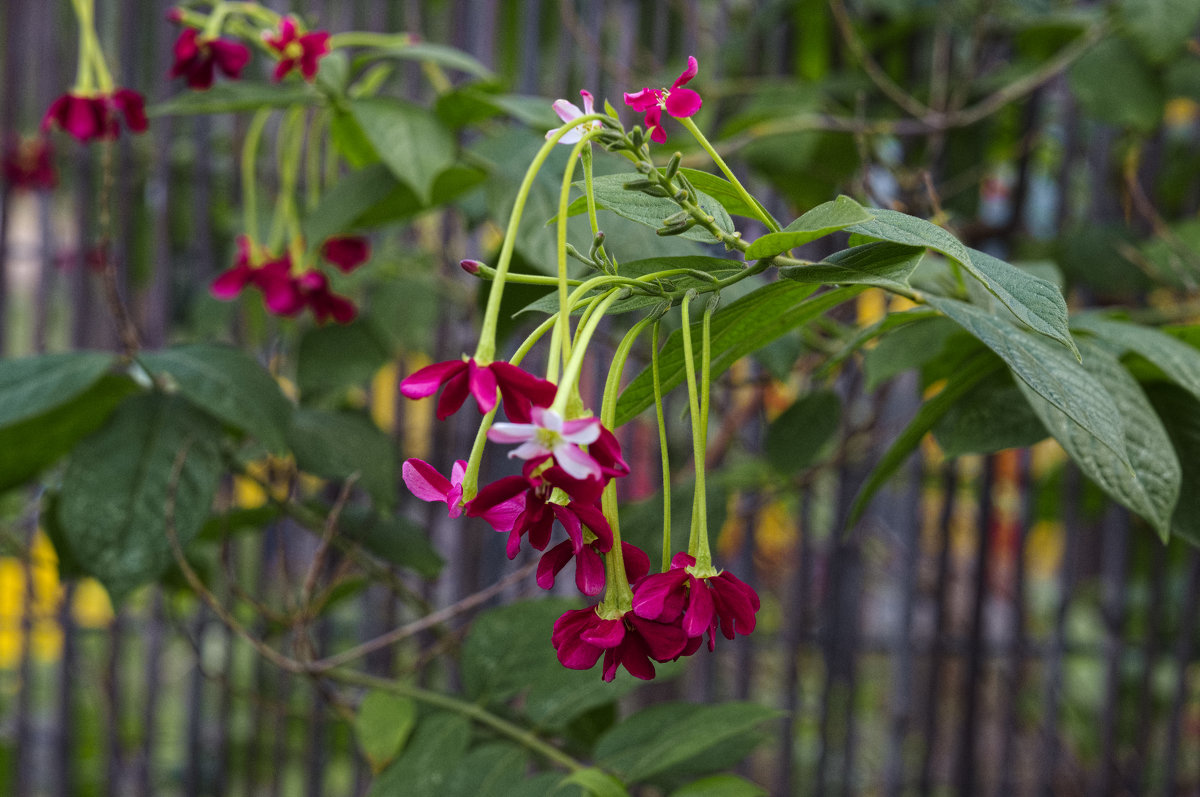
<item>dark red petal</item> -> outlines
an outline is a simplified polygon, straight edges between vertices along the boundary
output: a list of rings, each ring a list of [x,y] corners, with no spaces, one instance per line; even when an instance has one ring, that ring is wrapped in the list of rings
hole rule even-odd
[[[130,130],[137,133],[144,132],[148,126],[148,122],[144,108],[144,97],[138,92],[123,88],[117,90],[112,96],[114,104],[122,113]]]
[[[544,550],[549,543],[552,533],[555,514],[551,510],[549,505],[543,503],[535,505],[533,512],[530,512],[531,522],[528,530],[530,543],[536,550]]]
[[[699,636],[712,625],[714,617],[714,605],[712,596],[707,585],[703,580],[692,577],[688,579],[690,584],[688,605],[683,615],[681,626],[682,631],[689,637]]]
[[[470,517],[481,517],[487,512],[529,490],[530,486],[529,482],[524,476],[508,476],[500,479],[481,488],[473,500],[466,505],[466,514]]]
[[[468,363],[468,375],[470,390],[475,399],[481,413],[490,412],[495,406],[497,398],[497,389],[495,377],[489,367],[478,367],[472,358]]]
[[[588,527],[598,538],[592,543],[600,553],[606,553],[612,548],[613,538],[611,528],[601,509],[593,505],[583,504],[579,502],[573,502],[569,505],[579,521]]]
[[[452,415],[461,408],[469,392],[469,384],[467,372],[465,368],[447,382],[437,403],[435,415],[440,420],[444,420]]]
[[[689,577],[682,571],[673,571],[649,575],[638,581],[635,587],[632,606],[634,614],[645,619],[670,622],[678,617],[686,599],[684,586]]]
[[[696,563],[696,559],[685,552],[679,552],[672,557],[670,565],[672,569],[683,569],[687,567],[694,566]]]
[[[597,616],[595,621],[582,630],[580,637],[584,641],[602,648],[609,648],[616,647],[625,639],[627,631],[623,621],[619,619],[604,620]]]
[[[630,468],[621,455],[621,448],[614,434],[602,426],[599,438],[588,446],[588,452],[600,465],[603,472],[607,475],[617,477],[628,475]]]
[[[562,570],[574,554],[570,541],[564,541],[545,552],[540,559],[536,571],[536,582],[540,588],[548,590],[553,588],[557,574]]]
[[[650,653],[647,643],[636,634],[629,634],[616,652],[616,656],[622,666],[635,677],[644,680],[650,680],[654,678],[656,673],[653,665],[650,660]]]
[[[439,387],[461,372],[465,371],[467,367],[466,363],[460,360],[438,362],[421,368],[401,381],[399,387],[401,394],[411,399],[417,399],[430,396],[437,392]]]
[[[322,256],[344,273],[350,273],[369,259],[370,253],[370,246],[368,240],[360,236],[338,236],[327,239],[321,249]]]
[[[210,287],[210,293],[215,297],[222,300],[229,300],[235,298],[241,291],[247,283],[251,281],[252,270],[248,265],[238,264],[223,272],[216,277]]]
[[[632,614],[624,615],[632,625],[637,634],[645,641],[651,657],[660,662],[670,660],[678,656],[686,648],[688,641],[688,637],[678,626],[647,620]]]
[[[209,43],[216,64],[226,76],[232,79],[239,79],[242,71],[248,63],[251,57],[250,49],[239,42],[222,39],[217,39]]]
[[[630,583],[636,583],[646,576],[650,568],[650,561],[648,555],[638,547],[630,543],[622,542],[622,554],[627,577]]]
[[[575,582],[578,589],[585,595],[592,596],[599,595],[604,589],[606,582],[604,564],[602,558],[591,545],[585,545],[576,556],[576,565]]]

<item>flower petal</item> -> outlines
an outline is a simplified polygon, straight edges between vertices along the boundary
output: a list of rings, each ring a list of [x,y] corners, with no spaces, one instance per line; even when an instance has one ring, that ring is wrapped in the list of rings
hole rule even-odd
[[[684,85],[697,75],[698,69],[698,63],[694,56],[689,56],[686,68],[671,86],[672,91]]]
[[[684,613],[681,625],[682,631],[689,637],[699,636],[712,625],[714,614],[714,607],[713,598],[705,581],[692,577],[690,583],[688,606]]]
[[[469,391],[469,386],[467,372],[465,368],[447,382],[437,403],[435,415],[440,420],[444,420],[458,411],[465,401]]]
[[[413,495],[422,500],[428,502],[440,501],[447,502],[447,496],[452,487],[451,483],[430,464],[419,459],[411,458],[405,461],[402,466],[402,479]]]
[[[434,395],[440,387],[458,373],[466,368],[466,363],[460,360],[453,360],[436,363],[422,368],[407,377],[401,381],[399,387],[401,394],[410,399],[418,399]]]
[[[477,366],[472,358],[468,363],[468,374],[470,390],[476,401],[481,413],[488,413],[495,407],[497,396],[497,385],[493,373],[489,368]]]
[[[647,87],[635,93],[624,93],[624,102],[635,111],[644,112],[657,107],[661,97],[661,91]]]
[[[537,427],[531,423],[521,423],[497,422],[492,425],[488,432],[488,439],[493,442],[502,443],[524,443],[536,437]]]
[[[575,105],[569,101],[564,99],[558,99],[552,104],[552,108],[559,118],[564,122],[568,123],[585,114]]]
[[[665,109],[672,116],[678,118],[690,117],[700,110],[702,103],[702,99],[698,93],[690,89],[681,88],[671,91],[666,100]]]
[[[546,551],[539,560],[536,572],[536,582],[541,589],[549,590],[553,588],[557,574],[561,571],[574,554],[570,541],[565,541]]]
[[[636,583],[648,574],[650,567],[650,563],[648,555],[638,547],[630,543],[622,542],[622,554],[627,577],[631,583]]]
[[[599,479],[602,475],[600,466],[594,459],[576,445],[569,443],[562,443],[554,447],[553,452],[556,463],[569,475],[577,479]]]
[[[567,442],[582,445],[590,444],[598,439],[601,433],[601,426],[598,418],[581,418],[562,422],[561,432],[563,439]]]
[[[602,557],[588,544],[575,556],[576,567],[575,578],[576,585],[580,592],[588,596],[599,595],[605,588],[605,573]]]

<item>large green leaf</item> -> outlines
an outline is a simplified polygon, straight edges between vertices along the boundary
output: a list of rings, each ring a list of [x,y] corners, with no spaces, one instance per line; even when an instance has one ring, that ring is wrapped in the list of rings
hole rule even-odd
[[[659,228],[663,226],[663,220],[680,212],[680,207],[669,198],[649,196],[639,191],[626,190],[623,186],[627,183],[645,178],[636,172],[601,176],[594,179],[593,186],[597,207],[609,210],[623,217],[650,227]],[[713,217],[718,228],[731,235],[735,230],[731,219],[722,205],[702,192],[698,192],[699,206]],[[714,244],[719,240],[703,227],[695,226],[678,237]],[[586,207],[582,197],[570,205],[568,213],[581,212]],[[578,181],[574,187],[584,191],[584,183]]]
[[[204,115],[274,108],[284,108],[300,105],[318,105],[324,103],[324,97],[309,84],[301,84],[285,86],[271,83],[239,81],[218,83],[206,91],[187,90],[165,101],[147,107],[146,112],[149,117],[177,115]]]
[[[389,167],[381,163],[375,163],[346,174],[335,184],[323,192],[317,205],[306,214],[303,224],[303,229],[306,241],[313,247],[317,247],[328,238],[349,231],[364,213],[389,197],[399,184]]]
[[[1123,421],[1122,426],[1127,460],[1117,456],[1111,448],[1101,444],[1056,406],[1022,383],[1026,398],[1048,430],[1063,447],[1083,472],[1115,500],[1145,518],[1165,540],[1170,535],[1171,519],[1180,490],[1181,468],[1171,441],[1153,408],[1137,383],[1121,365],[1115,356],[1092,342],[1084,341],[1081,347],[1084,356],[1084,366],[1114,403]]]
[[[927,362],[939,356],[953,335],[966,337],[959,326],[949,318],[940,317],[924,318],[902,326],[883,336],[874,347],[868,350],[864,357],[864,369],[868,391],[873,389],[899,374],[922,366]]]
[[[507,742],[493,742],[478,747],[472,750],[456,769],[444,793],[444,797],[509,797],[513,790],[521,785],[529,765],[529,756],[523,748]]]
[[[550,105],[543,97],[489,92],[470,84],[438,96],[435,108],[436,115],[449,127],[457,129],[467,127],[501,114],[510,116],[527,125],[545,130],[561,124]]]
[[[1106,342],[1124,351],[1132,351],[1154,364],[1171,380],[1200,398],[1200,350],[1173,336],[1152,328],[1108,319],[1092,314],[1085,314],[1076,317],[1072,323],[1076,328],[1092,332]]]
[[[417,706],[411,698],[380,690],[367,692],[360,704],[354,722],[355,735],[363,752],[373,771],[377,773],[383,769],[399,755],[416,724],[417,716]]]
[[[1180,52],[1200,21],[1200,4],[1190,0],[1122,0],[1117,5],[1118,12],[1127,32],[1145,56],[1153,62],[1161,64]]]
[[[947,457],[956,457],[966,454],[984,454],[1011,448],[1022,448],[1030,446],[1046,438],[1049,434],[1025,399],[1008,371],[996,371],[972,388],[939,419],[932,431]]]
[[[685,176],[697,190],[710,196],[722,205],[729,214],[755,219],[767,218],[774,220],[773,216],[755,199],[756,208],[750,205],[730,182],[719,176],[699,170],[684,167],[679,169],[679,173]]]
[[[1156,71],[1139,50],[1125,38],[1109,35],[1078,60],[1067,73],[1069,87],[1085,113],[1101,121],[1142,131],[1152,130],[1161,121],[1165,103],[1164,83]]]
[[[789,330],[818,316],[856,295],[862,288],[839,288],[814,296],[814,287],[781,280],[762,287],[721,309],[713,317],[711,323],[711,376],[715,379],[737,360],[778,337]],[[618,426],[630,420],[653,403],[653,374],[648,366],[623,391],[618,402],[616,421]],[[669,336],[660,353],[660,378],[664,394],[682,382],[686,375],[681,330],[677,330]],[[700,366],[699,343],[702,323],[697,319],[692,328],[697,372]]]
[[[378,776],[368,793],[369,797],[442,797],[463,762],[470,740],[471,730],[469,722],[460,715],[439,712],[422,718],[403,754]]]
[[[411,570],[428,579],[436,579],[445,562],[434,548],[427,531],[415,522],[401,515],[383,514],[359,507],[348,507],[342,514],[339,530],[347,538],[359,544],[376,556],[392,564]]]
[[[396,496],[396,465],[394,448],[390,440],[367,417],[356,413],[303,408],[294,411],[287,438],[300,469],[325,478],[343,480],[358,473],[358,484],[382,507],[387,508],[394,504]]]
[[[1105,389],[1094,376],[1061,348],[973,305],[947,298],[927,296],[929,304],[958,323],[1001,357],[1020,381],[1060,410],[1077,425],[1113,451],[1118,460],[1128,462],[1122,425],[1122,415]]]
[[[913,419],[877,462],[858,493],[847,516],[847,526],[852,525],[865,509],[872,497],[885,482],[895,474],[917,447],[925,434],[932,430],[936,422],[965,394],[989,375],[998,371],[1001,366],[1001,362],[984,351],[965,361],[941,391],[924,403]]]
[[[838,432],[841,414],[841,401],[833,391],[820,390],[802,396],[768,425],[764,447],[767,460],[773,468],[784,474],[794,474],[815,465],[827,456]]]
[[[642,710],[615,726],[600,739],[595,750],[596,761],[604,768],[620,775],[628,782],[638,782],[663,773],[679,771],[700,774],[729,766],[745,754],[745,746],[738,743],[748,741],[752,743],[759,741],[758,729],[766,721],[779,716],[779,712],[755,703],[733,701],[708,705],[685,703],[664,703]],[[741,754],[731,762],[728,753]]]
[[[695,781],[671,792],[669,797],[762,797],[768,793],[763,787],[735,775],[713,775],[712,776]]]
[[[594,768],[587,768],[573,772],[562,780],[560,785],[578,785],[591,797],[629,797],[629,793],[621,781],[600,769]]]
[[[302,336],[298,347],[297,362],[297,381],[302,395],[306,400],[310,394],[365,383],[384,365],[391,359],[391,353],[378,332],[366,321],[361,318],[351,323],[310,328]]]
[[[115,601],[121,601],[131,590],[160,576],[173,560],[167,533],[167,506],[173,505],[173,526],[181,547],[186,545],[198,534],[208,515],[223,468],[219,448],[220,425],[180,397],[151,393],[126,399],[103,428],[82,441],[73,452],[64,475],[59,506],[59,522],[74,559],[105,586]],[[178,479],[171,483],[177,467]]]
[[[1075,351],[1068,327],[1065,301],[1055,285],[982,252],[968,248],[947,231],[925,220],[891,210],[873,209],[875,220],[848,228],[851,232],[869,238],[934,249],[958,263],[981,283],[1024,324]]]
[[[1181,490],[1171,521],[1172,533],[1184,538],[1194,545],[1200,546],[1200,490],[1194,489],[1200,482],[1200,400],[1176,386],[1164,383],[1153,383],[1145,386],[1146,394],[1171,438],[1181,467],[1181,484],[1188,487]]]
[[[478,60],[466,53],[455,48],[430,42],[414,41],[406,34],[397,34],[395,44],[385,45],[372,48],[362,55],[361,60],[372,60],[387,57],[433,64],[462,72],[486,80],[494,78],[494,73]]]
[[[0,428],[33,418],[73,400],[94,385],[116,360],[111,353],[82,351],[38,356],[0,361]]]
[[[834,200],[823,203],[813,208],[789,224],[780,232],[766,234],[753,241],[744,253],[746,260],[765,258],[775,255],[854,225],[868,222],[874,219],[875,215],[850,198],[843,195]]]
[[[808,284],[854,284],[875,286],[902,292],[908,289],[908,278],[917,267],[925,253],[924,248],[886,242],[875,242],[840,251],[813,265],[797,266],[780,269],[780,276],[787,279]]]
[[[184,345],[141,355],[139,360],[153,373],[160,376],[166,374],[182,395],[203,411],[260,440],[274,452],[286,450],[286,438],[292,407],[274,378],[252,358],[239,349],[219,344],[198,343]]]
[[[431,200],[433,185],[438,175],[454,163],[455,145],[452,135],[433,114],[423,108],[397,99],[375,97],[349,100],[350,111],[379,156],[397,178],[406,184],[426,203]]]
[[[126,396],[137,390],[137,385],[128,377],[104,373],[99,380],[67,402],[36,416],[0,428],[0,491],[22,484],[69,452],[78,441],[98,429]]]

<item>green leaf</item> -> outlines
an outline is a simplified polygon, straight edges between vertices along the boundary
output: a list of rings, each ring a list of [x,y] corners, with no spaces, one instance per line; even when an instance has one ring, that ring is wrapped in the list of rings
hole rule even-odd
[[[1117,7],[1126,31],[1149,61],[1156,63],[1166,62],[1181,51],[1200,20],[1200,5],[1192,0],[1121,0]]]
[[[1021,381],[1110,449],[1122,461],[1129,462],[1125,448],[1121,414],[1101,384],[1060,347],[1049,344],[1040,336],[1033,335],[973,305],[937,296],[926,296],[930,305],[952,319],[998,354]]]
[[[319,247],[326,239],[350,231],[360,217],[373,207],[387,199],[400,184],[385,164],[376,163],[346,174],[336,184],[324,191],[319,202],[306,216],[303,222],[304,236],[310,247]]]
[[[873,221],[847,228],[858,235],[896,243],[933,249],[957,262],[976,279],[1023,323],[1035,331],[1058,341],[1077,354],[1069,332],[1065,301],[1055,285],[980,251],[969,249],[947,231],[925,220],[891,210],[871,209],[876,216]]]
[[[691,269],[704,272],[718,278],[728,277],[743,270],[741,262],[730,259],[693,255],[649,258],[620,264],[619,272],[622,277],[634,278],[657,272],[675,269]],[[659,296],[635,294],[629,298],[617,301],[606,312],[606,316],[658,305],[664,300]],[[527,312],[538,312],[548,314],[558,313],[558,291],[553,290],[521,309],[517,315]],[[711,285],[711,281],[688,275],[672,275],[663,279],[671,284],[673,290],[686,290],[690,288]],[[601,288],[588,293],[586,297],[594,297],[609,289]],[[585,306],[579,306],[572,313],[578,315],[584,312]]]
[[[411,698],[380,690],[372,690],[365,695],[355,716],[354,727],[359,744],[373,771],[378,774],[399,755],[416,724],[417,716],[417,706]]]
[[[867,223],[875,218],[875,214],[865,209],[849,197],[843,195],[834,200],[816,206],[789,224],[780,232],[766,234],[752,242],[744,254],[747,260],[767,258],[857,224]]]
[[[820,462],[828,455],[831,445],[837,437],[841,414],[841,404],[837,395],[830,391],[820,390],[802,396],[768,425],[765,441],[765,452],[767,460],[775,469],[784,474],[796,474]]]
[[[302,336],[298,347],[297,362],[297,380],[301,395],[306,400],[313,394],[365,383],[391,359],[391,353],[374,328],[365,320],[359,319],[351,323],[310,328]]]
[[[363,132],[361,127],[350,113],[337,109],[330,118],[330,143],[354,170],[360,170],[380,162],[380,157]],[[322,203],[326,198],[323,194]]]
[[[1114,404],[1124,422],[1117,428],[1122,430],[1128,458],[1118,457],[1109,446],[1100,444],[1094,435],[1089,434],[1052,403],[1022,385],[1027,399],[1048,430],[1063,447],[1083,472],[1115,500],[1145,518],[1165,541],[1169,537],[1173,512],[1180,492],[1181,468],[1170,439],[1138,383],[1125,370],[1115,356],[1090,341],[1084,341],[1082,347],[1085,367]]]
[[[629,793],[622,782],[614,776],[596,768],[586,768],[572,773],[560,781],[560,786],[571,785],[577,785],[583,788],[586,793],[592,797],[629,797]]]
[[[239,349],[219,344],[196,343],[140,355],[139,359],[154,375],[166,374],[182,395],[202,410],[261,441],[273,452],[284,452],[292,407],[273,377],[253,359]]]
[[[1085,53],[1067,72],[1068,85],[1086,114],[1101,121],[1145,132],[1152,130],[1161,122],[1165,104],[1165,87],[1161,78],[1140,52],[1124,38],[1108,36]]]
[[[463,716],[439,712],[422,718],[404,753],[378,776],[368,793],[369,797],[443,797],[449,784],[462,764],[470,741],[471,730],[469,722]]]
[[[529,765],[529,756],[522,748],[510,743],[492,742],[478,747],[472,750],[456,769],[445,792],[445,797],[509,797],[522,783]]]
[[[738,776],[725,774],[711,776],[688,784],[671,792],[669,797],[761,797],[768,792],[762,787]]]
[[[900,327],[881,338],[875,347],[868,350],[864,357],[864,368],[868,390],[873,391],[880,385],[903,372],[917,368],[940,355],[952,335],[962,335],[961,328],[949,318],[938,317],[918,320]]]
[[[643,710],[616,725],[599,740],[594,755],[599,765],[622,776],[627,782],[638,782],[669,771],[683,768],[698,773],[722,768],[728,764],[721,756],[730,750],[743,751],[736,742],[759,739],[758,728],[768,720],[779,716],[779,712],[755,703],[734,701],[709,705],[685,703],[662,703]]]
[[[780,276],[787,279],[808,284],[856,284],[877,286],[896,291],[908,291],[908,278],[921,261],[925,252],[924,248],[884,242],[876,242],[850,248],[836,253],[813,265],[791,267],[780,269]]]
[[[397,43],[393,46],[378,47],[367,51],[361,56],[361,60],[371,60],[385,57],[429,63],[463,72],[485,80],[495,79],[494,73],[479,61],[466,53],[453,47],[427,42],[412,42],[406,34],[402,34],[404,40],[397,39]]]
[[[160,576],[173,561],[167,534],[167,503],[174,503],[173,526],[180,545],[184,547],[198,534],[206,519],[223,469],[219,449],[219,424],[180,397],[152,393],[127,398],[104,427],[81,442],[74,451],[64,473],[58,517],[67,543],[78,562],[104,585],[115,602],[122,600],[131,590]],[[172,484],[175,468],[179,468],[177,482]]]
[[[473,699],[489,703],[502,703],[523,694],[520,705],[525,716],[540,728],[563,729],[574,719],[597,707],[613,702],[637,687],[638,681],[622,672],[612,683],[605,683],[593,673],[566,669],[558,662],[553,648],[546,641],[555,621],[567,610],[580,608],[576,601],[554,599],[523,602],[485,612],[474,621],[462,651],[462,668],[464,688]]]
[[[652,197],[638,191],[625,190],[623,186],[631,181],[645,179],[639,172],[596,177],[592,183],[597,208],[609,210],[625,218],[656,229],[663,226],[663,220],[679,212],[680,208],[672,199],[661,197]],[[716,226],[730,235],[736,232],[731,219],[722,205],[710,196],[698,191],[698,203],[703,210],[714,217]],[[715,243],[719,240],[704,228],[696,226],[677,237],[709,243]],[[584,182],[575,182],[574,186],[583,192]],[[571,211],[582,198],[568,209],[569,215],[574,215]],[[581,211],[587,207],[583,204],[579,206]]]
[[[1164,383],[1154,383],[1144,386],[1147,395],[1171,439],[1181,466],[1181,485],[1200,485],[1200,400],[1176,386]],[[1181,490],[1171,521],[1171,531],[1196,546],[1200,546],[1200,491],[1190,488]]]
[[[967,361],[941,391],[925,402],[909,424],[877,462],[855,498],[847,517],[847,528],[853,525],[862,513],[875,493],[903,464],[938,420],[966,393],[990,374],[997,372],[1002,364],[994,357],[982,352]]]
[[[77,442],[100,427],[125,397],[137,390],[136,384],[129,377],[105,374],[85,391],[41,414],[0,428],[0,491],[21,485],[68,453]]]
[[[946,456],[952,458],[967,454],[984,454],[1011,448],[1028,447],[1046,438],[1049,433],[1025,400],[1009,372],[999,371],[990,375],[970,390],[939,419],[932,431]]]
[[[115,356],[108,353],[83,351],[38,356],[0,361],[0,428],[33,418],[70,401],[88,390],[115,363]]]
[[[485,172],[476,168],[455,164],[440,172],[434,180],[431,198],[425,203],[413,190],[403,183],[397,183],[393,191],[381,201],[375,204],[356,220],[357,227],[369,228],[410,218],[430,208],[447,204],[480,185],[488,177]]]
[[[1175,337],[1152,328],[1108,319],[1092,314],[1083,314],[1075,318],[1074,324],[1076,328],[1088,331],[1123,351],[1132,351],[1149,361],[1160,369],[1170,379],[1200,399],[1200,351]]]
[[[165,101],[147,107],[146,112],[149,117],[180,115],[203,115],[255,110],[267,108],[286,108],[294,106],[315,106],[325,103],[322,94],[308,84],[284,86],[273,83],[239,81],[217,83],[206,91],[186,91]]]
[[[424,203],[431,201],[433,184],[437,176],[454,163],[455,146],[453,137],[435,116],[425,109],[397,99],[377,97],[349,100],[351,113],[380,157],[396,177],[410,187]]]
[[[764,286],[720,309],[713,317],[711,323],[711,375],[714,379],[739,359],[795,327],[816,317],[856,295],[861,288],[846,288],[831,290],[814,297],[814,288],[789,281],[780,281]],[[653,403],[653,379],[651,369],[647,366],[623,391],[618,402],[616,421],[618,426],[629,421]],[[676,330],[668,338],[660,353],[660,377],[664,395],[684,380],[686,374],[682,342],[682,330]],[[693,324],[693,341],[700,340],[701,320]],[[698,344],[694,353],[698,370],[700,356]]]
[[[393,506],[396,496],[396,467],[394,447],[389,439],[364,415],[348,412],[334,412],[316,409],[300,408],[294,412],[288,435],[288,440],[300,470],[329,479],[344,480],[353,474],[359,474],[358,484],[383,508]]]
[[[756,200],[757,211],[746,202],[733,184],[721,177],[704,171],[683,167],[678,172],[687,178],[697,190],[710,196],[722,205],[729,214],[754,219],[768,218],[774,221],[774,217]]]
[[[445,562],[434,548],[428,534],[423,527],[403,516],[397,515],[383,515],[365,508],[348,507],[342,514],[339,530],[347,538],[362,545],[368,551],[387,562],[413,571],[428,579],[437,578]]]
[[[438,96],[434,111],[447,126],[457,129],[473,125],[503,113],[531,127],[549,129],[562,124],[555,115],[550,104],[543,97],[489,92],[482,90],[476,85],[468,85]]]

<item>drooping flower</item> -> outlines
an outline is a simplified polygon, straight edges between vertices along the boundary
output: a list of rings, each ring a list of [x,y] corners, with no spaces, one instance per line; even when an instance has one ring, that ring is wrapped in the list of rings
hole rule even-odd
[[[645,680],[653,679],[656,673],[652,660],[666,663],[682,654],[689,640],[678,627],[642,618],[630,612],[610,618],[601,617],[596,607],[568,611],[555,622],[551,640],[560,663],[571,669],[586,670],[594,666],[602,653],[604,657],[602,676],[605,681],[612,681],[619,666],[623,666],[635,677]]]
[[[580,141],[587,130],[597,130],[602,128],[602,123],[598,120],[587,123],[572,126],[572,122],[582,116],[594,114],[594,99],[592,94],[585,90],[580,90],[583,103],[583,110],[564,98],[556,100],[552,106],[554,111],[570,130],[559,139],[558,144],[574,144]],[[551,130],[546,133],[547,141],[564,128],[560,127]]]
[[[94,140],[115,139],[119,132],[118,119],[123,116],[128,127],[134,133],[144,132],[149,124],[144,110],[144,99],[140,93],[129,89],[121,88],[109,93],[84,96],[69,92],[58,97],[51,105],[42,119],[41,130],[45,131],[55,125],[83,143]]]
[[[550,455],[567,474],[577,479],[599,479],[603,476],[600,464],[580,447],[594,442],[600,437],[601,425],[597,418],[585,418],[565,420],[556,410],[534,406],[532,410],[530,423],[495,423],[488,433],[488,440],[500,443],[520,443],[518,447],[509,453],[510,458],[515,457],[528,460]]]
[[[226,39],[203,37],[196,29],[188,28],[181,33],[174,46],[174,62],[170,71],[170,78],[184,76],[190,88],[204,90],[212,87],[216,68],[229,78],[237,81],[251,57],[249,49],[242,43]]]
[[[697,561],[685,552],[673,556],[670,571],[649,575],[634,584],[633,612],[640,617],[666,623],[677,623],[688,638],[697,638],[707,633],[709,648],[715,647],[714,632],[718,627],[726,638],[732,640],[736,634],[748,635],[753,632],[760,603],[757,592],[726,570],[712,575],[698,576],[693,572]]]
[[[350,273],[368,260],[370,256],[370,243],[366,238],[359,236],[338,236],[327,239],[321,247],[321,253],[323,257],[344,273]]]
[[[506,414],[515,421],[528,422],[533,406],[549,406],[556,392],[554,385],[506,362],[494,362],[486,366],[478,366],[472,357],[460,360],[435,363],[420,369],[400,382],[400,392],[409,399],[419,399],[434,395],[445,386],[436,408],[437,419],[443,420],[459,410],[469,394],[474,396],[481,414],[489,412],[495,407],[497,388],[504,403]]]
[[[580,592],[588,596],[599,595],[606,583],[602,552],[595,541],[585,544],[577,550],[572,540],[566,540],[546,551],[539,561],[536,574],[536,582],[543,590],[553,588],[557,575],[573,557],[576,563],[575,582]],[[627,579],[632,582],[644,577],[649,571],[650,564],[648,554],[630,543],[622,542],[622,553]]]
[[[347,324],[356,317],[357,309],[353,302],[343,296],[336,294],[330,289],[327,277],[319,270],[309,269],[295,279],[296,288],[301,298],[302,303],[310,308],[319,324],[332,318],[338,323]]]
[[[4,152],[3,163],[3,180],[14,189],[35,190],[51,190],[57,185],[57,176],[53,163],[53,150],[49,139],[43,135],[26,139],[14,137],[7,141]]]
[[[218,275],[210,287],[210,293],[216,298],[223,300],[230,300],[236,297],[246,285],[254,283],[254,274],[255,270],[251,263],[251,253],[253,244],[248,236],[241,235],[236,238],[237,254],[234,265],[230,268]]]
[[[295,19],[288,15],[281,19],[278,32],[274,35],[264,33],[263,39],[270,48],[278,53],[280,60],[274,72],[273,78],[277,83],[298,66],[304,80],[313,81],[317,73],[320,59],[330,52],[329,40],[330,34],[325,31],[317,31],[299,34]]]
[[[431,465],[419,459],[411,458],[402,464],[402,478],[409,490],[419,499],[429,502],[439,501],[447,504],[449,517],[456,518],[463,514],[462,495],[462,483],[467,464],[465,460],[457,460],[452,467],[449,480]],[[519,495],[491,507],[480,516],[499,531],[510,531],[524,509],[524,495]]]
[[[687,67],[669,88],[661,89],[652,89],[648,87],[634,93],[624,93],[624,102],[636,111],[645,112],[645,124],[653,141],[664,144],[667,137],[666,132],[661,123],[661,117],[664,110],[673,117],[680,118],[689,117],[698,112],[702,105],[702,100],[699,94],[692,89],[682,88],[697,74],[698,68],[696,59],[689,55]]]
[[[527,534],[531,545],[538,550],[546,550],[556,520],[563,526],[575,551],[581,549],[585,543],[584,528],[594,536],[592,542],[600,553],[610,550],[613,542],[612,531],[599,505],[603,485],[600,481],[574,479],[560,467],[553,466],[540,471],[541,462],[528,462],[522,475],[505,477],[481,488],[475,498],[466,505],[466,514],[471,517],[484,517],[507,502],[520,498],[523,502],[523,510],[509,530],[493,525],[497,530],[509,532],[506,550],[509,559],[515,558],[520,549],[521,538]],[[566,504],[560,495],[556,501],[556,489],[566,496]]]

